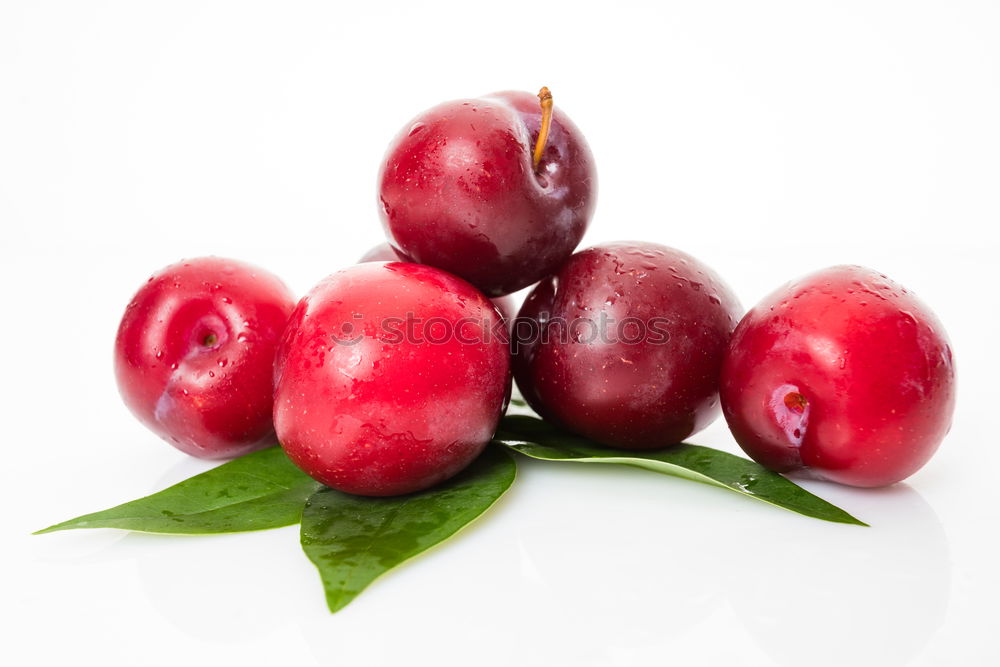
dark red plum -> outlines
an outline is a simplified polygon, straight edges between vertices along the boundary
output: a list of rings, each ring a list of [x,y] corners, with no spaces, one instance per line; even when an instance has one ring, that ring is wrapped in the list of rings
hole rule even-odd
[[[653,449],[675,444],[708,425],[719,413],[719,375],[728,340],[741,312],[736,297],[716,273],[691,256],[666,246],[641,242],[605,243],[577,253],[553,276],[541,281],[525,300],[516,323],[514,343],[520,346],[514,358],[515,379],[524,397],[539,414],[566,429],[611,446],[629,449]]]

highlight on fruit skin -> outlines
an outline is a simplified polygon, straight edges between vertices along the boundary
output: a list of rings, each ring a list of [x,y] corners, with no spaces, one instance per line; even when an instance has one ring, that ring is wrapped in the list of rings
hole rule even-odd
[[[955,404],[955,364],[946,331],[932,311],[916,296],[881,273],[859,266],[835,266],[812,274],[777,289],[749,311],[735,330],[723,369],[721,394],[723,411],[734,437],[749,457],[778,472],[802,470],[816,477],[859,487],[885,486],[907,478],[927,463],[950,428]]]
[[[412,261],[404,257],[387,243],[381,243],[372,247],[359,258],[358,263],[372,262],[377,261]],[[516,315],[517,308],[514,296],[510,295],[503,296],[490,299],[497,308],[504,319],[508,321],[512,321]]]

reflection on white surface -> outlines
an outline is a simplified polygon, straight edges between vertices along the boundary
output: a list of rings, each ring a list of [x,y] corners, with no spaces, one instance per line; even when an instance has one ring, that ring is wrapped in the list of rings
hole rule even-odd
[[[517,602],[518,563],[511,523],[506,520],[514,511],[518,490],[514,488],[487,512],[481,520],[463,529],[457,536],[379,578],[349,605],[333,616],[326,611],[319,576],[310,563],[305,593],[298,596],[301,614],[298,621],[302,639],[318,665],[372,665],[419,664],[485,666],[545,663],[545,651],[532,646],[536,658],[524,663],[524,644],[516,640],[520,619],[508,605]]]
[[[286,594],[287,580],[280,568],[273,567],[264,554],[279,553],[275,548],[254,548],[269,542],[275,536],[263,533],[232,536],[162,536],[131,534],[126,539],[135,553],[136,571],[146,598],[161,616],[177,629],[198,640],[216,643],[239,643],[258,639],[280,629],[298,610],[299,599]],[[298,533],[293,529],[279,529],[288,543],[285,551],[294,556]]]
[[[610,662],[629,662],[624,657],[668,655],[679,641],[713,635],[712,628],[734,617],[766,657],[780,665],[801,665],[806,655],[810,665],[905,665],[920,652],[945,619],[951,578],[947,538],[937,515],[917,491],[903,484],[884,490],[860,490],[806,481],[810,488],[873,524],[868,528],[836,524],[804,518],[769,507],[741,507],[752,500],[719,496],[712,488],[701,507],[676,507],[654,528],[580,498],[592,530],[581,530],[579,521],[560,522],[551,519],[523,531],[522,577],[538,589],[528,596],[547,606],[554,625]],[[679,500],[702,503],[700,489],[678,488],[668,491]],[[648,479],[634,480],[636,499],[615,501],[613,508],[641,503]],[[617,495],[630,495],[625,486],[617,483]],[[689,483],[660,478],[660,484]],[[646,503],[663,500],[648,495]],[[749,517],[732,516],[747,510]]]
[[[851,665],[855,664],[904,665],[917,655],[943,622],[950,592],[949,550],[945,532],[934,510],[914,489],[902,483],[882,490],[848,490],[827,484],[818,486],[818,491],[835,502],[850,495],[863,499],[859,511],[872,525],[871,529],[837,527],[834,537],[824,539],[819,525],[798,531],[795,526],[761,532],[760,527],[742,523],[736,541],[744,546],[741,567],[727,569],[726,585],[731,606],[760,647],[780,665],[801,665],[806,654],[810,665]]]
[[[813,520],[706,486],[624,467],[541,463],[521,459],[520,478],[512,491],[479,522],[448,543],[381,579],[336,616],[326,613],[318,574],[298,549],[297,527],[227,536],[161,536],[85,530],[59,542],[61,551],[76,542],[77,555],[50,559],[53,564],[133,563],[144,599],[171,628],[199,642],[223,646],[258,641],[267,636],[301,635],[303,647],[321,664],[357,664],[401,661],[414,652],[435,652],[445,663],[461,659],[470,646],[491,645],[488,655],[477,655],[477,665],[522,664],[627,665],[657,661],[678,652],[711,658],[731,654],[730,642],[744,647],[748,664],[810,665],[905,665],[917,657],[944,620],[952,583],[948,543],[935,510],[912,488],[904,484],[881,490],[860,490],[807,480],[800,483],[872,524],[869,528]],[[163,488],[212,465],[185,459],[169,470],[153,488]],[[499,627],[514,633],[539,633],[546,641],[493,643]],[[392,639],[373,641],[382,627],[392,629]]]
[[[296,611],[296,602],[285,591],[287,569],[275,566],[275,560],[285,561],[297,556],[298,538],[297,526],[283,529],[227,535],[166,536],[131,533],[123,540],[135,553],[136,570],[148,600],[163,617],[178,629],[200,640],[227,643],[256,639],[280,628]],[[218,461],[205,461],[186,457],[170,468],[154,487],[161,490],[217,465]],[[271,545],[276,539],[288,543],[284,548],[274,549]]]
[[[522,572],[534,571],[539,588],[562,623],[575,628],[600,627],[600,635],[581,634],[580,641],[603,644],[612,636],[616,645],[636,645],[656,644],[683,633],[709,616],[715,607],[725,601],[718,563],[720,552],[710,544],[712,525],[686,521],[683,531],[671,533],[682,542],[675,547],[663,540],[662,527],[637,531],[633,520],[617,520],[611,512],[602,514],[593,512],[591,530],[537,527],[550,534],[551,546],[544,546],[543,537],[530,530],[522,542]],[[593,556],[600,553],[598,563]]]
[[[803,484],[872,524],[870,528],[833,524],[803,517],[707,486],[619,466],[586,466],[522,461],[519,483],[481,521],[441,547],[387,575],[336,616],[327,613],[317,572],[299,551],[296,527],[227,536],[159,536],[98,531],[52,536],[64,545],[76,541],[88,555],[51,561],[51,565],[103,573],[101,586],[126,582],[133,562],[140,594],[154,612],[145,622],[165,621],[159,632],[222,651],[265,641],[285,642],[285,650],[310,654],[317,664],[389,664],[431,654],[442,665],[475,659],[475,665],[615,665],[660,664],[669,656],[695,656],[709,664],[743,656],[740,665],[811,665],[905,665],[916,659],[944,620],[950,594],[951,568],[945,531],[930,504],[906,484],[872,492],[805,480]],[[169,472],[158,488],[191,474],[203,465],[185,462]],[[112,562],[113,570],[94,568]]]
[[[232,643],[258,639],[277,630],[296,612],[297,599],[287,594],[286,568],[274,567],[276,558],[294,558],[297,554],[298,537],[296,528],[231,535],[156,535],[109,530],[81,531],[74,535],[77,541],[93,542],[94,537],[103,537],[104,548],[77,562],[132,562],[147,601],[172,626],[195,639],[216,643]],[[220,463],[184,457],[166,471],[150,488],[150,492],[161,490],[215,466]],[[272,546],[276,539],[288,543],[279,548]],[[69,540],[60,540],[62,549]]]

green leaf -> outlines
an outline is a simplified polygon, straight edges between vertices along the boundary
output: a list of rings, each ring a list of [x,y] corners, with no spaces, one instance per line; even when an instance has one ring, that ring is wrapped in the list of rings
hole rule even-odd
[[[867,525],[839,508],[807,491],[779,474],[775,473],[752,461],[712,448],[682,443],[662,450],[645,452],[616,450],[559,430],[538,418],[520,415],[504,417],[494,440],[528,457],[543,460],[588,463],[613,463],[631,466],[718,486],[806,516],[841,523]]]
[[[289,460],[279,446],[246,455],[188,479],[155,494],[102,511],[84,515],[41,530],[35,534],[78,528],[115,528],[156,533],[202,534],[238,532],[274,528],[299,523],[305,500],[321,486],[301,471]]]
[[[503,448],[491,447],[459,475],[426,491],[398,497],[359,497],[325,488],[315,493],[308,501],[302,516],[301,545],[306,554],[319,570],[330,611],[335,613],[349,603],[380,575],[451,536],[483,513],[502,496],[514,480],[516,469],[513,459]]]

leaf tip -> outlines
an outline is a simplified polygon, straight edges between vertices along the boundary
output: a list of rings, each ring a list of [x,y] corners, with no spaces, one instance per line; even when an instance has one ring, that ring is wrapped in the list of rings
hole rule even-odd
[[[871,525],[859,519],[848,513],[841,510],[844,515],[833,518],[834,517],[815,517],[817,518],[821,518],[828,521],[849,525],[853,525],[865,527],[869,527]]]
[[[352,601],[353,597],[339,594],[327,594],[326,599],[328,609],[331,614],[335,614],[344,608]]]

